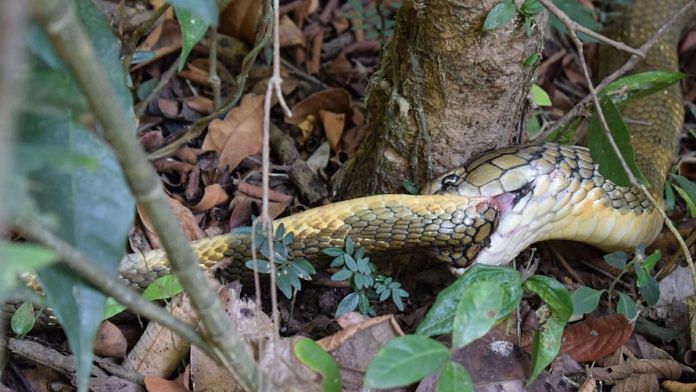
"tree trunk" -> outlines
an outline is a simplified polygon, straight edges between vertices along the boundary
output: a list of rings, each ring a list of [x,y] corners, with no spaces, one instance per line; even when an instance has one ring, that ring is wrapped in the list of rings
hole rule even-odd
[[[405,0],[398,14],[394,36],[385,48],[380,68],[371,78],[367,98],[368,122],[373,129],[355,156],[345,164],[334,182],[337,198],[348,198],[377,193],[404,193],[403,181],[410,181],[420,188],[435,175],[465,163],[473,154],[520,141],[518,131],[535,68],[522,64],[531,54],[541,51],[546,18],[545,13],[536,15],[531,36],[527,34],[521,17],[517,17],[505,27],[483,32],[482,27],[487,14],[499,0]]]

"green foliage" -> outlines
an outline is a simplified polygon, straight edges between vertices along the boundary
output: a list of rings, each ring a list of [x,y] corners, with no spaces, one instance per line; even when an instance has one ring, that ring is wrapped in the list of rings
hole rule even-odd
[[[378,2],[376,6],[371,1],[367,7],[364,6],[361,0],[347,0],[352,10],[343,16],[352,20],[353,25],[352,29],[356,31],[361,31],[365,32],[365,38],[369,40],[377,39],[381,36],[388,38],[393,36],[395,24],[392,15],[400,8],[402,3],[397,1],[390,2],[387,6],[382,2]]]
[[[493,326],[500,316],[503,304],[503,290],[497,283],[490,281],[475,282],[464,294],[460,300],[454,317],[452,337],[452,344],[454,348],[460,348],[485,335]]]
[[[628,255],[624,252],[616,252],[608,254],[604,256],[605,261],[613,267],[619,269],[620,273],[614,280],[608,291],[610,300],[614,292],[615,285],[624,274],[632,270],[636,277],[636,285],[641,296],[649,306],[655,305],[658,301],[660,296],[659,286],[657,281],[651,274],[656,264],[661,259],[661,253],[658,249],[653,253],[647,256],[644,255],[645,246],[640,246],[636,251],[635,256],[629,261]],[[619,302],[617,305],[617,311],[625,315],[629,315],[635,313],[631,309],[635,308],[633,301],[625,294],[619,292]],[[627,316],[628,319],[632,318]]]
[[[273,261],[275,265],[276,275],[276,285],[281,292],[289,299],[293,297],[293,291],[301,291],[301,280],[311,280],[311,275],[316,273],[314,266],[304,258],[295,258],[290,253],[290,246],[294,241],[294,233],[290,232],[286,233],[284,223],[277,226],[273,239],[273,250],[274,254]],[[264,258],[257,259],[257,268],[260,273],[271,274],[271,268],[268,238],[261,224],[256,227],[256,248]],[[252,259],[245,262],[246,267],[253,270],[255,265]],[[250,229],[245,231],[250,233]],[[239,229],[235,232],[241,232]]]
[[[676,191],[685,202],[689,210],[691,217],[696,217],[696,184],[685,177],[681,176],[682,175],[671,174],[670,177],[674,182],[673,186]]]
[[[619,292],[619,299],[617,303],[617,312],[623,314],[627,320],[633,320],[637,315],[637,307],[635,303],[631,297],[627,295],[622,292]]]
[[[181,71],[186,63],[188,56],[193,48],[205,34],[209,27],[209,25],[202,17],[190,10],[184,8],[176,7],[176,12],[177,18],[179,22],[182,34],[182,52],[179,61],[178,70]]]
[[[26,273],[32,273],[57,261],[58,257],[52,250],[39,245],[20,243],[0,242],[0,300],[7,297],[10,292],[20,284],[19,275]]]
[[[418,188],[416,186],[413,182],[407,180],[402,183],[402,184],[407,193],[410,194],[414,195],[419,194]]]
[[[573,306],[573,316],[580,316],[591,313],[597,308],[600,299],[605,290],[596,290],[585,286],[581,286],[571,295],[571,299]]]
[[[447,362],[450,355],[450,350],[442,344],[428,337],[417,335],[406,335],[391,340],[377,353],[368,366],[364,382],[365,387],[385,389],[408,385],[417,381],[431,374]]]
[[[600,30],[600,24],[595,19],[590,10],[582,6],[582,4],[576,0],[553,0],[553,3],[567,15],[570,19],[587,28],[596,32]],[[553,15],[550,15],[549,23],[552,28],[562,33],[566,33],[566,27],[560,20]],[[583,33],[578,33],[578,38],[587,42],[595,42],[592,38]]]
[[[528,35],[531,35],[533,24],[534,26],[533,16],[543,10],[543,7],[538,0],[525,0],[523,4],[518,8],[514,1],[510,0],[504,0],[494,6],[488,14],[484,22],[483,29],[484,31],[494,29],[508,24],[512,19],[518,15],[523,17],[524,25]]]
[[[23,302],[17,310],[12,316],[10,323],[11,328],[13,333],[21,338],[27,333],[34,327],[36,321],[36,317],[32,303],[27,302]]]
[[[215,0],[166,0],[174,6],[178,13],[183,9],[206,24],[217,28],[218,20],[218,8]]]
[[[441,368],[440,375],[436,388],[437,392],[465,392],[474,391],[474,387],[473,382],[467,370],[456,362],[449,361]]]
[[[605,96],[611,98],[615,105],[621,106],[650,95],[662,90],[676,83],[686,76],[680,72],[655,71],[646,72],[628,75],[608,84],[604,89],[600,91],[600,96]]]
[[[532,84],[531,91],[532,102],[536,107],[545,106],[551,106],[552,104],[551,100],[547,92],[543,88],[536,84]]]
[[[336,317],[359,308],[360,313],[372,315],[376,314],[370,303],[370,298],[376,298],[380,303],[390,298],[400,311],[404,310],[403,298],[408,297],[408,293],[402,288],[400,283],[378,272],[377,268],[366,255],[363,248],[355,248],[352,238],[347,237],[344,248],[327,248],[322,250],[323,253],[334,258],[331,263],[330,268],[341,268],[332,275],[331,279],[335,281],[348,281],[351,285],[353,292],[344,297],[337,307]]]
[[[322,388],[324,392],[336,392],[341,391],[341,380],[339,366],[333,359],[322,347],[312,340],[308,338],[302,338],[293,344],[293,351],[298,360],[321,375],[323,379]]]
[[[629,178],[602,128],[598,115],[594,113],[591,118],[588,127],[588,145],[594,162],[599,165],[599,169],[600,173],[619,186],[629,186],[630,182]],[[630,137],[628,129],[616,107],[610,98],[605,97],[601,99],[601,107],[605,117],[612,136],[624,160],[633,174],[640,183],[647,183],[647,182],[636,165],[634,152],[630,144]]]

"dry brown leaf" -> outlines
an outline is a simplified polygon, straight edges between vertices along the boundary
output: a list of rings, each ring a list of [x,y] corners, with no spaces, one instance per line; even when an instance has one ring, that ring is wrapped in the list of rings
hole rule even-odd
[[[209,98],[198,95],[185,98],[184,101],[186,105],[197,112],[205,114],[211,113],[214,109],[214,102]]]
[[[337,151],[345,125],[345,113],[336,113],[324,110],[319,110],[319,116],[323,125],[325,134],[333,150]]]
[[[93,350],[95,354],[100,356],[121,359],[125,358],[127,347],[127,342],[123,334],[118,327],[108,321],[103,321],[97,333],[93,346]]]
[[[175,381],[171,381],[160,377],[150,376],[146,376],[144,381],[147,392],[189,392],[181,383]]]
[[[307,97],[293,106],[292,110],[293,114],[292,118],[285,117],[286,124],[298,125],[306,119],[308,115],[318,116],[319,110],[324,110],[336,113],[343,113],[348,115],[352,115],[351,98],[350,94],[344,89],[340,88],[330,88],[313,94]]]
[[[261,148],[263,133],[263,96],[248,94],[242,98],[240,105],[233,109],[226,115],[224,120],[213,120],[208,127],[208,132],[204,140],[202,148],[203,151],[218,151],[220,169],[227,167],[232,171],[247,156],[257,153]]]
[[[206,86],[210,86],[210,79],[209,75],[208,68],[199,66],[196,62],[188,62],[186,66],[187,69],[183,70],[176,75],[181,78],[186,79],[200,85]]]
[[[172,20],[164,20],[164,22],[156,26],[153,30],[137,48],[138,51],[154,51],[156,55],[131,67],[132,71],[143,67],[167,55],[175,52],[181,49],[182,45],[182,40],[179,24]]]
[[[161,112],[165,117],[172,118],[177,118],[179,114],[179,104],[176,100],[165,98],[158,98],[158,107]]]
[[[280,37],[280,47],[299,46],[297,45],[304,47],[306,42],[306,37],[302,31],[287,15],[283,15],[280,19],[279,31]]]
[[[219,22],[219,26],[218,30],[224,34],[232,36],[244,41],[248,44],[253,44],[255,40],[256,34],[261,20],[262,12],[263,2],[259,0],[232,0],[220,15]]]
[[[623,315],[619,313],[615,313],[605,316],[587,319],[572,325],[563,331],[563,342],[561,346],[561,352],[569,355],[579,362],[584,362],[595,361],[608,355],[614,352],[626,342],[633,332],[633,324],[629,323]]]
[[[631,360],[618,365],[601,368],[593,368],[593,376],[597,379],[603,381],[614,381],[623,379],[631,376],[635,374],[653,374],[660,378],[672,379],[673,380],[679,379],[682,373],[682,366],[679,362],[672,360],[652,359],[650,360]]]
[[[341,151],[343,151],[350,157],[356,153],[363,139],[366,137],[370,130],[370,127],[366,124],[364,124],[359,126],[348,129],[347,131],[343,133],[341,141]]]
[[[263,188],[243,182],[238,183],[238,190],[253,198],[260,199],[263,197]],[[280,192],[272,190],[270,190],[268,196],[270,202],[289,203],[293,197]]]
[[[206,211],[212,208],[217,205],[227,202],[229,200],[229,196],[220,184],[212,184],[205,187],[203,196],[199,202],[195,205],[191,207],[192,211],[197,213]]]
[[[611,390],[613,392],[660,392],[660,385],[657,377],[653,374],[636,374],[638,375],[633,375],[625,379],[619,381],[615,383]]]
[[[192,241],[204,238],[206,237],[204,232],[200,228],[190,209],[177,200],[172,198],[169,198],[170,205],[180,224],[185,233],[188,240]],[[153,248],[160,248],[161,244],[149,219],[140,208],[136,206],[147,236]]]
[[[124,392],[135,392],[142,391],[142,387],[127,380],[113,376],[108,377],[94,377],[90,379],[89,386],[89,390],[92,392],[111,392],[115,391]]]
[[[261,206],[261,198],[252,197],[240,191],[235,196],[230,204],[230,208],[232,211],[229,222],[230,228],[234,228],[242,225],[250,219],[253,211],[253,205],[257,205],[259,211]],[[269,196],[269,213],[273,219],[279,215],[284,211],[288,204],[288,202],[279,202],[270,200],[270,194]],[[287,197],[287,195],[279,194],[282,195]],[[269,191],[272,193],[275,191]]]

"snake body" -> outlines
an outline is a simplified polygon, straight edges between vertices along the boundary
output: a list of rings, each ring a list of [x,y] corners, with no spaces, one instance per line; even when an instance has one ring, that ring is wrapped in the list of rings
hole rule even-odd
[[[276,221],[276,227],[282,223],[287,232],[293,232],[295,240],[290,246],[291,256],[304,258],[319,264],[326,261],[321,251],[324,247],[343,247],[347,236],[369,253],[429,254],[450,266],[455,273],[460,273],[473,263],[500,265],[507,263],[533,242],[554,239],[566,239],[584,242],[608,251],[627,249],[651,242],[661,229],[663,221],[657,210],[638,188],[618,186],[601,175],[586,148],[553,144],[537,144],[500,149],[483,155],[437,178],[418,195],[377,195],[339,202],[305,211]],[[631,143],[636,151],[638,166],[649,180],[655,197],[659,200],[667,172],[672,162],[683,120],[680,90],[675,87],[635,102],[623,111],[624,116],[639,125],[631,125]],[[250,257],[251,241],[248,234],[230,233],[191,242],[203,268],[210,269],[226,258],[224,272],[230,278],[248,278],[252,272],[243,265]],[[690,0],[666,0],[658,8],[651,0],[637,0],[625,13],[618,38],[635,48],[654,34],[673,13]],[[141,288],[170,271],[165,251],[155,250],[150,252],[125,256],[120,269],[121,277],[130,284]],[[676,26],[655,45],[639,69],[678,70],[676,49],[681,28]]]
[[[473,263],[500,265],[508,263],[526,247],[537,241],[563,239],[585,242],[607,251],[629,249],[652,242],[662,227],[663,220],[657,210],[638,188],[618,186],[602,176],[586,148],[546,143],[501,149],[483,155],[435,179],[419,196],[401,195],[380,195],[354,199],[312,209],[275,221],[295,234],[295,242],[290,245],[291,254],[318,263],[325,261],[320,250],[326,247],[342,247],[347,236],[368,252],[411,253],[426,253],[449,265],[454,273],[460,273]],[[684,116],[678,85],[636,101],[621,112],[630,123],[631,143],[636,152],[637,164],[650,183],[653,195],[660,202],[665,179],[677,147]],[[621,10],[622,17],[613,24],[617,38],[637,48],[653,35],[674,13],[690,0],[664,0],[657,7],[652,0],[635,0],[631,7]],[[225,258],[231,259],[224,268],[229,278],[247,278],[251,272],[242,264],[251,257],[249,236],[231,233],[192,242],[203,268],[210,268]],[[165,253],[158,250],[149,253],[128,255],[121,265],[121,276],[132,284],[142,287],[169,270]],[[682,26],[673,26],[654,46],[636,70],[678,70],[677,46]],[[603,48],[600,74],[606,74],[624,62],[624,57]]]

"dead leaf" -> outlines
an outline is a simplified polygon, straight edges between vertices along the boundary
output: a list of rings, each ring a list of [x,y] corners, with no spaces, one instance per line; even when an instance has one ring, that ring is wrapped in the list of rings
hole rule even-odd
[[[330,156],[331,150],[330,146],[328,142],[323,142],[306,161],[307,166],[315,173],[318,174],[320,170],[324,169],[328,164]]]
[[[168,118],[177,118],[179,113],[179,104],[176,100],[165,98],[158,98],[158,106],[163,115]]]
[[[341,141],[341,148],[340,150],[345,152],[349,157],[353,156],[360,146],[361,143],[370,131],[370,127],[366,124],[365,124],[348,129],[345,133],[343,133]]]
[[[97,333],[93,347],[94,353],[100,356],[121,359],[126,358],[127,342],[123,334],[118,327],[108,321],[103,321]]]
[[[197,84],[205,86],[210,86],[210,78],[208,68],[199,66],[196,62],[187,62],[186,69],[179,72],[177,74],[180,78],[189,80]]]
[[[304,47],[306,40],[305,36],[301,29],[286,15],[283,15],[280,19],[279,31],[280,37],[280,47],[299,46],[297,45]]]
[[[298,125],[306,119],[308,115],[318,116],[319,110],[324,110],[336,113],[342,113],[348,115],[352,115],[351,98],[350,94],[344,89],[340,88],[330,88],[313,94],[307,97],[293,106],[292,111],[294,116],[285,118],[286,123],[294,125]]]
[[[220,15],[218,30],[224,34],[232,36],[244,41],[248,44],[253,44],[260,24],[262,13],[263,2],[259,0],[232,0]]]
[[[182,39],[179,24],[173,20],[168,19],[156,26],[141,44],[137,47],[137,51],[154,51],[155,55],[148,59],[132,66],[130,70],[136,70],[161,58],[167,55],[175,52],[181,49],[182,45]]]
[[[262,125],[263,121],[263,96],[248,94],[242,98],[240,105],[233,109],[226,115],[224,120],[213,120],[208,127],[208,132],[204,140],[202,148],[203,151],[216,151],[220,155],[218,168],[223,170],[226,166],[232,171],[247,156],[257,153],[261,148],[263,133]]]
[[[181,383],[175,381],[171,381],[160,377],[150,376],[145,376],[144,382],[146,388],[148,392],[189,392]]]
[[[199,202],[195,205],[191,207],[192,211],[197,213],[206,211],[212,208],[217,205],[227,202],[229,200],[229,196],[220,184],[212,184],[205,187],[203,196]]]
[[[204,238],[206,237],[204,232],[200,228],[190,209],[177,200],[170,197],[169,199],[170,205],[185,233],[188,240],[192,241]],[[161,248],[161,243],[152,226],[150,221],[140,208],[136,206],[147,236],[153,248]]]
[[[194,110],[200,113],[207,114],[213,112],[214,108],[214,102],[210,99],[204,96],[196,95],[197,96],[192,96],[184,99],[184,103],[189,107]]]
[[[323,125],[325,134],[333,150],[336,152],[345,126],[345,113],[336,113],[325,110],[319,110],[318,113]]]
[[[111,392],[115,391],[124,392],[137,392],[142,390],[142,387],[130,381],[114,376],[108,377],[91,377],[89,384],[89,390],[93,392]]]
[[[238,185],[238,191],[244,193],[249,196],[260,200],[263,196],[263,188],[244,182],[240,182]],[[292,200],[292,196],[287,195],[283,193],[272,190],[269,190],[269,201],[273,202],[288,203]]]
[[[675,380],[679,379],[682,373],[682,366],[679,362],[669,359],[653,359],[649,360],[630,360],[618,365],[611,366],[603,368],[593,368],[593,376],[600,381],[614,381],[624,379],[636,374],[650,374],[655,375],[660,378]]]
[[[627,341],[633,331],[633,325],[620,314],[616,313],[609,315],[587,319],[569,326],[564,330],[563,337],[563,342],[560,351],[569,355],[579,362],[585,362],[594,361],[604,357],[615,351]]]

